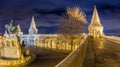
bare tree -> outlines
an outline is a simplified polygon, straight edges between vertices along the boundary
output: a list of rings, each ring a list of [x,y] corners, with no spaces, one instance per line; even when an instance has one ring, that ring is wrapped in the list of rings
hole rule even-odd
[[[71,51],[73,51],[74,41],[76,39],[77,35],[79,35],[80,34],[82,29],[82,25],[86,23],[87,21],[86,20],[86,16],[79,7],[69,8],[69,6],[66,10],[66,11],[65,15],[61,18],[61,20],[58,32],[60,37],[60,41],[61,40],[69,42],[69,45],[71,45]]]

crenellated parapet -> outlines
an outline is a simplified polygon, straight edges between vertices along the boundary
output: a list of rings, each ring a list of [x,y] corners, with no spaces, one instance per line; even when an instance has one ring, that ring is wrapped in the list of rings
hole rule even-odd
[[[12,60],[0,59],[0,66],[16,66],[14,67],[18,66],[16,67],[26,65],[33,61],[35,59],[35,55],[30,55],[28,56],[27,56],[24,58],[17,60]]]
[[[16,47],[20,47],[20,42],[19,42],[17,37],[12,35],[7,35],[10,37],[6,37],[4,35],[2,41],[3,39],[3,45],[2,43],[3,47],[7,47],[10,46],[8,47],[12,46]]]

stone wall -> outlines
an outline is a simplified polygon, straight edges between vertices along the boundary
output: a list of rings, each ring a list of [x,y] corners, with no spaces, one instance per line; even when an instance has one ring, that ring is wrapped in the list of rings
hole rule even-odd
[[[56,34],[45,34],[31,35],[23,34],[25,35],[18,35],[20,38],[21,42],[24,41],[25,45],[28,46],[42,47],[43,48],[55,50],[64,51],[71,51],[71,47],[72,47],[68,41],[60,41],[62,40],[58,39],[58,35]],[[75,40],[74,41],[73,50],[75,50],[77,48],[81,41],[84,37],[85,35],[82,36],[81,34],[79,37],[78,35],[78,41],[77,39]]]
[[[120,37],[114,36],[106,36],[104,37],[111,41],[116,43],[120,44]]]
[[[42,37],[41,37],[35,40],[35,45],[36,47],[40,47],[50,49],[62,51],[72,51],[71,48],[72,46],[73,47],[73,51],[74,50],[79,46],[81,42],[84,37],[85,36],[80,36],[74,40],[74,42],[73,46],[70,45],[70,42],[66,41],[63,41],[59,40],[57,36],[48,36],[44,38]]]
[[[19,66],[24,65],[30,62],[31,62],[32,56],[27,56],[27,57],[17,60],[10,60],[0,59],[0,66]]]
[[[87,36],[83,39],[85,40],[82,40],[82,41],[77,48],[77,49],[72,52],[63,60],[58,64],[54,67],[82,67],[82,66],[84,59],[85,54],[88,41],[88,37]]]

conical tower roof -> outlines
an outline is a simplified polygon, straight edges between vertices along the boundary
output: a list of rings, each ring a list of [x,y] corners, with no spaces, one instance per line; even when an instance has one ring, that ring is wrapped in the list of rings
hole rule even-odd
[[[36,28],[36,25],[34,20],[34,16],[32,16],[31,26],[30,27]]]
[[[34,20],[34,16],[32,16],[31,24],[29,30],[29,34],[34,34],[38,33],[38,28],[37,30],[36,25]]]
[[[32,18],[30,28],[31,30],[31,28],[35,30],[36,32],[37,30],[36,25],[34,20],[34,16],[32,16]]]
[[[103,27],[101,23],[100,22],[100,21],[96,7],[95,5],[94,8],[94,9],[92,18],[90,26],[98,26]]]

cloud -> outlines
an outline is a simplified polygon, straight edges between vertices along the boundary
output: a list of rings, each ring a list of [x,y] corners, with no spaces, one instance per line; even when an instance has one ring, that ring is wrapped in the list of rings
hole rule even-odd
[[[63,14],[66,10],[66,8],[58,8],[49,10],[45,9],[41,9],[43,10],[37,9],[33,9],[34,12],[38,14],[45,15],[53,14],[54,15],[59,15],[59,16],[63,15]]]
[[[105,32],[112,31],[119,31],[120,27],[119,28],[120,24],[120,5],[119,7],[120,1],[118,0],[86,0],[0,0],[0,32],[4,31],[4,25],[9,23],[12,18],[17,26],[17,24],[20,24],[22,29],[25,33],[28,33],[29,26],[31,22],[31,17],[34,16],[35,16],[35,20],[38,30],[45,29],[50,33],[50,32],[54,32],[58,29],[56,29],[59,23],[59,21],[62,16],[65,12],[65,10],[67,6],[71,7],[78,6],[85,12],[89,23],[91,19],[93,10],[94,7],[92,6],[96,5],[99,13],[100,18],[102,23],[105,28]],[[112,26],[113,25],[115,26]]]
[[[61,16],[56,15],[52,14],[53,15],[49,14],[47,15],[41,15],[35,16],[35,21],[37,26],[40,27],[40,26],[45,27],[55,26],[58,25],[59,21],[61,17]]]

